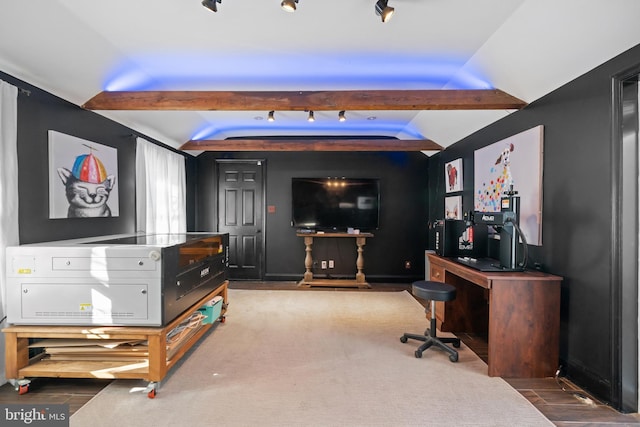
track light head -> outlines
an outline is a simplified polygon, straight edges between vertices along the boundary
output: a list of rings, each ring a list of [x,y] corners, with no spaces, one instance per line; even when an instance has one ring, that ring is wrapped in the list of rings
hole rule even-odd
[[[315,120],[314,113],[311,109],[309,112],[308,119],[309,122],[314,122]]]
[[[388,6],[388,0],[378,0],[375,5],[375,11],[377,15],[381,17],[383,23],[390,20],[394,12],[394,8]]]
[[[275,121],[274,113],[273,109],[272,111],[269,111],[268,116],[268,121],[271,122]]]
[[[345,110],[343,110],[339,112],[338,117],[340,122],[342,122],[346,121]]]
[[[282,9],[288,12],[294,12],[296,9],[296,5],[298,2],[298,0],[282,0],[281,5]]]
[[[221,3],[223,1],[221,0],[203,0],[202,3],[202,5],[213,12],[217,12],[217,3]]]

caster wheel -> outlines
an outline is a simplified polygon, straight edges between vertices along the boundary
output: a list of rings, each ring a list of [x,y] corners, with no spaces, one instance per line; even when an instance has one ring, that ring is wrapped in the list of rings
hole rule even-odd
[[[223,323],[227,322],[226,321],[226,317],[225,316],[221,316],[220,318],[220,322]]]
[[[406,336],[402,336],[401,335],[400,340],[402,343],[406,343],[408,340]]]
[[[417,350],[415,352],[415,357],[418,358],[422,358],[422,352]]]
[[[157,382],[150,382],[147,387],[145,391],[147,391],[147,397],[150,399],[154,399],[156,396],[159,385]]]
[[[453,354],[449,356],[449,358],[451,362],[457,362],[458,360],[458,356],[457,354]]]
[[[460,341],[455,341],[452,343],[454,348],[460,348]]]
[[[18,388],[18,393],[19,395],[23,395],[27,393],[29,390],[29,385],[27,384],[23,384],[25,385],[19,385]]]

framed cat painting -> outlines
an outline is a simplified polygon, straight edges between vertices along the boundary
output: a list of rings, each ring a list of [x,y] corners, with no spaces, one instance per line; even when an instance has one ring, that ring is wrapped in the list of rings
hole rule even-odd
[[[114,217],[119,216],[119,205],[117,171],[117,149],[55,131],[48,130],[49,153],[49,219],[68,218],[81,218]]]

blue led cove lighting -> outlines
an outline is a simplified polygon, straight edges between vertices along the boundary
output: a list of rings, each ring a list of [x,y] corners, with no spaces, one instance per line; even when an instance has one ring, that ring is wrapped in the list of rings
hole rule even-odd
[[[493,89],[492,85],[478,73],[470,73],[465,59],[444,55],[424,57],[393,53],[383,55],[367,53],[332,55],[267,54],[260,52],[256,53],[231,54],[227,56],[184,54],[165,54],[139,56],[114,68],[107,79],[104,87],[105,91],[179,90],[266,91],[377,90],[472,89]],[[233,121],[229,123],[204,123],[192,136],[193,140],[212,139],[229,136],[291,134],[309,135],[340,134],[394,136],[400,134],[422,139],[422,135],[412,127],[403,122],[378,120],[366,123],[349,120],[343,123],[317,121],[309,124],[305,119],[301,124],[264,123]]]
[[[240,126],[234,125],[229,126],[208,124],[204,125],[193,134],[191,140],[203,140],[219,138],[219,135],[234,134],[230,136],[240,136],[234,133],[245,133],[269,135],[282,135],[286,134],[297,133],[301,136],[309,136],[310,131],[315,136],[330,135],[360,135],[393,136],[400,133],[404,133],[416,139],[424,139],[423,135],[413,128],[400,123],[386,122],[381,122],[373,124],[355,123],[345,127],[343,124],[327,124],[316,126],[317,122],[310,126],[306,123],[299,125],[292,125],[286,126],[269,124],[265,125],[261,124],[249,124]]]
[[[228,57],[176,55],[143,56],[127,63],[121,64],[111,72],[104,86],[104,91],[163,90],[317,90],[380,89],[440,89],[446,87],[462,89],[492,89],[491,84],[479,75],[470,73],[464,69],[465,63],[459,59],[443,57],[416,57],[404,55],[392,55],[378,56],[355,53],[351,55],[316,56],[284,55],[277,56],[260,54],[252,55],[233,55]]]

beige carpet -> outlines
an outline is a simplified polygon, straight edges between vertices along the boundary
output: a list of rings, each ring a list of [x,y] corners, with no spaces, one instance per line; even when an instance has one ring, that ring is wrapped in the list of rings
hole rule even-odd
[[[502,379],[488,377],[486,364],[462,344],[458,363],[452,363],[444,352],[435,349],[425,352],[421,360],[413,357],[417,342],[400,343],[402,332],[423,332],[426,326],[423,307],[407,292],[370,292],[230,290],[226,322],[215,327],[163,381],[154,400],[132,390],[146,386],[146,382],[137,380],[119,380],[112,383],[71,417],[70,425],[75,427],[126,426],[346,426],[554,426],[540,412]]]

